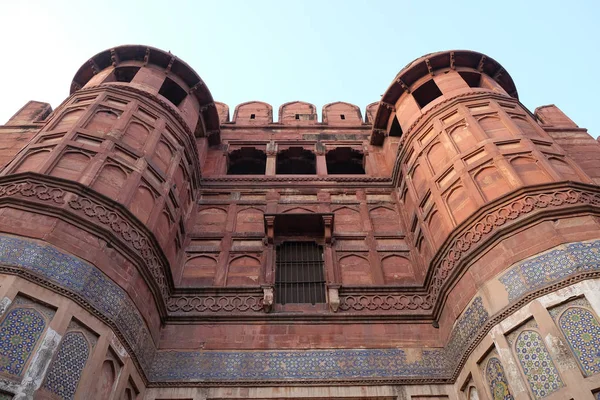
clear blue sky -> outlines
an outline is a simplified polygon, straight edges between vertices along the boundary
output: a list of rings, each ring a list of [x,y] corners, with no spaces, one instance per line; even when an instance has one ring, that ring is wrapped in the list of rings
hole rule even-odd
[[[523,103],[531,110],[541,105],[554,103],[594,136],[600,135],[600,121],[596,115],[600,85],[596,68],[600,63],[600,1],[379,1],[373,0],[267,1],[251,0],[175,1],[6,1],[0,5],[0,42],[3,52],[0,70],[0,123],[4,122],[29,99],[50,102],[54,108],[67,96],[70,82],[80,65],[97,52],[121,44],[146,44],[170,51],[191,65],[205,81],[216,100],[227,103],[232,111],[236,104],[251,100],[267,101],[277,110],[281,103],[296,100],[312,102],[318,107],[333,101],[346,101],[359,105],[363,111],[366,105],[379,99],[398,71],[415,58],[430,52],[451,49],[472,49],[484,53],[500,62],[513,77]]]

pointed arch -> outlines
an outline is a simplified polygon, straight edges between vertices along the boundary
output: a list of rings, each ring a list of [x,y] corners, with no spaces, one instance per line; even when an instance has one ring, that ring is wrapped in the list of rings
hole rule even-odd
[[[399,214],[395,209],[382,206],[377,207],[373,208],[369,211],[369,216],[375,233],[394,232],[400,231],[400,225]]]
[[[355,209],[350,207],[344,206],[345,207],[340,207],[333,210],[335,217],[335,221],[334,228],[335,232],[358,232],[363,231],[363,225],[361,216],[359,211]]]
[[[373,284],[373,279],[369,259],[361,254],[353,253],[341,256],[338,261],[342,277],[342,283],[345,285],[352,285]]]
[[[264,233],[264,215],[263,211],[258,209],[254,207],[249,207],[239,211],[236,216],[236,224],[235,231],[240,233],[245,232],[257,232]]]
[[[227,277],[227,286],[255,286],[259,284],[259,279],[261,267],[261,261],[258,257],[245,254],[232,258],[229,263]]]

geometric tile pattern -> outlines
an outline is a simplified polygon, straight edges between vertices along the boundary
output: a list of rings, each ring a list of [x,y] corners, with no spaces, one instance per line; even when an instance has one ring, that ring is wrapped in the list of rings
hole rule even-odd
[[[404,351],[400,349],[387,349],[371,350],[367,349],[345,350],[279,351],[262,351],[230,352],[224,351],[192,352],[169,351],[160,353],[151,375],[155,379],[170,381],[184,380],[195,381],[209,380],[214,381],[289,380],[354,379],[406,376],[444,376],[447,372],[446,363],[441,351],[429,352],[423,355],[423,360],[418,362],[409,362]]]
[[[526,293],[542,287],[578,272],[596,270],[600,269],[600,241],[578,242],[560,246],[555,249],[515,265],[498,279],[504,284],[505,288],[509,295],[509,300],[517,299]]]
[[[82,299],[118,327],[148,377],[152,381],[176,381],[180,380],[205,381],[321,380],[375,378],[399,378],[403,377],[440,378],[448,377],[454,370],[461,356],[489,317],[480,297],[473,300],[458,320],[444,349],[423,350],[420,359],[408,358],[402,349],[358,349],[275,351],[157,351],[153,340],[144,320],[126,292],[95,267],[76,257],[64,253],[50,245],[22,238],[0,235],[0,263],[20,268],[43,278],[71,292],[73,297]],[[515,266],[501,278],[512,299],[538,286],[548,284],[554,279],[561,279],[573,271],[595,268],[600,269],[600,241],[570,244]],[[561,267],[555,270],[548,265],[554,260],[560,261]],[[541,275],[534,275],[530,270],[538,267],[545,272]],[[517,271],[514,276],[509,274],[513,271]]]
[[[537,400],[545,397],[561,388],[563,383],[557,370],[547,350],[539,333],[532,330],[523,330],[516,339],[515,351],[534,396]]]
[[[481,327],[487,322],[489,315],[483,304],[482,298],[478,296],[472,302],[465,310],[458,320],[452,332],[449,340],[445,348],[446,356],[449,360],[458,360],[462,355]]]
[[[120,327],[123,334],[132,348],[144,370],[148,370],[154,356],[155,348],[143,318],[124,290],[117,285],[98,269],[92,265],[76,257],[62,252],[52,246],[21,238],[1,235],[0,240],[0,263],[11,266],[17,266],[29,272],[45,278],[47,280],[68,290],[76,296],[83,299],[106,318]]]
[[[66,334],[61,343],[59,349],[47,375],[43,387],[63,399],[70,400],[74,398],[78,383],[89,354],[89,346],[82,332],[73,331]]]
[[[511,394],[508,386],[508,382],[505,375],[503,367],[499,359],[495,357],[489,359],[486,367],[485,376],[491,392],[493,400],[513,400],[513,396]]]
[[[44,319],[36,310],[29,308],[13,308],[6,316],[0,325],[0,371],[17,376],[21,374],[25,365],[30,357],[35,346],[45,328],[46,323]]]
[[[595,393],[595,396],[596,400],[600,400],[600,392],[596,392],[598,393]]]
[[[589,310],[579,307],[572,307],[565,310],[559,319],[559,326],[566,338],[569,345],[577,359],[586,376],[590,376],[600,372],[600,325],[594,316]]]

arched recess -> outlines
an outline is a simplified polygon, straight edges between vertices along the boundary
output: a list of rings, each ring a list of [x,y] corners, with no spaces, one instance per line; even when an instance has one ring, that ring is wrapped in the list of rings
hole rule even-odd
[[[110,345],[100,368],[100,375],[96,383],[96,391],[98,394],[98,398],[103,399],[108,399],[115,389],[116,383],[122,368],[123,364]]]
[[[475,386],[470,386],[468,389],[468,400],[479,400],[479,396],[477,390]]]
[[[514,116],[512,118],[513,121],[524,135],[528,137],[537,138],[541,137],[537,131],[529,121],[522,117]]]
[[[164,140],[161,140],[157,143],[152,159],[156,164],[160,171],[166,174],[171,164],[174,152],[171,146]]]
[[[373,280],[370,263],[366,257],[355,254],[340,256],[339,263],[342,279],[342,283],[345,285],[364,285],[373,284]]]
[[[464,121],[449,129],[449,134],[455,144],[459,150],[460,154],[466,152],[472,148],[478,143],[472,132],[468,128]]]
[[[536,400],[546,397],[560,389],[564,384],[541,335],[537,331],[529,329],[524,329],[517,337],[513,346],[515,352],[523,373],[528,381],[531,392]],[[531,362],[534,358],[537,362]]]
[[[128,171],[118,165],[112,164],[105,164],[102,168],[100,172],[94,181],[92,188],[112,199],[116,201],[119,194],[125,186],[128,176]]]
[[[542,170],[538,164],[537,160],[529,157],[516,157],[512,159],[511,158],[510,163],[517,173],[525,185],[532,185],[550,182],[550,177]]]
[[[196,285],[197,286],[213,286],[217,265],[217,260],[214,258],[207,255],[201,255],[199,256],[195,256],[187,260],[184,265],[182,277],[182,284],[186,286]]]
[[[15,171],[15,173],[30,171],[35,172],[42,172],[41,168],[43,164],[48,158],[52,152],[49,150],[42,150],[40,151],[33,151],[28,154],[23,158],[18,166]]]
[[[253,147],[243,147],[233,151],[228,156],[228,162],[227,175],[265,175],[267,156],[265,152]]]
[[[0,348],[4,357],[5,362],[0,363],[0,372],[14,376],[19,376],[24,372],[25,366],[30,358],[37,343],[46,327],[47,322],[40,312],[31,307],[15,307],[6,313],[0,324]],[[26,337],[28,339],[23,341],[13,339]]]
[[[150,186],[147,182],[143,181],[138,187],[135,192],[131,202],[129,208],[132,212],[138,219],[144,223],[148,221],[154,207],[155,201],[158,195]]]
[[[74,125],[84,113],[86,111],[83,109],[72,109],[74,110],[69,110],[64,113],[60,118],[57,123],[52,126],[52,130],[61,131],[66,131],[72,128]]]
[[[227,212],[220,208],[206,208],[199,211],[196,218],[195,229],[196,231],[205,232],[220,232],[224,231],[227,217]]]
[[[104,360],[100,369],[100,373],[97,381],[96,390],[99,398],[109,399],[114,389],[117,378],[121,368],[117,358],[111,349],[108,350],[107,358]]]
[[[98,109],[94,114],[90,120],[87,123],[85,127],[88,130],[98,134],[104,134],[108,132],[114,125],[119,118],[119,114],[115,111],[104,109]]]
[[[475,175],[474,179],[481,191],[484,197],[488,202],[508,192],[510,188],[509,184],[497,168],[491,164],[479,170]]]
[[[172,219],[167,211],[163,210],[160,214],[157,221],[156,226],[154,230],[156,236],[159,242],[163,247],[167,245],[169,240],[169,236],[171,228],[172,223]]]
[[[569,307],[561,313],[558,320],[559,326],[579,364],[585,376],[588,377],[600,373],[600,359],[598,354],[600,347],[600,324],[597,319],[591,311],[582,307]]]
[[[460,224],[464,220],[472,213],[476,210],[476,204],[471,198],[466,190],[461,186],[457,186],[451,190],[446,198],[446,202],[449,210],[456,224]]]
[[[345,232],[358,232],[363,231],[363,226],[361,217],[359,211],[348,207],[342,207],[334,210],[335,219],[334,230],[336,233]]]
[[[142,150],[148,141],[150,134],[150,129],[143,124],[139,122],[134,121],[130,123],[121,139],[124,143],[137,150]]]
[[[255,286],[259,284],[259,279],[261,267],[261,262],[259,258],[247,255],[243,255],[231,259],[228,267],[227,280],[227,286]]]
[[[338,147],[335,149],[331,150],[326,153],[326,162],[328,174],[365,174],[364,163],[364,154],[349,147]]]
[[[427,221],[428,227],[434,243],[438,246],[442,244],[446,236],[447,230],[446,225],[441,217],[440,213],[436,209],[430,213]]]
[[[414,278],[414,270],[411,261],[405,257],[397,255],[389,255],[382,258],[382,268],[386,285],[387,284],[395,284],[405,282],[407,279]]]
[[[566,161],[559,159],[555,157],[550,157],[549,160],[550,163],[559,174],[561,175],[563,179],[572,181],[576,181],[580,182],[582,180],[575,170]]]
[[[418,198],[421,199],[425,194],[427,185],[427,181],[423,166],[421,164],[417,164],[413,170],[411,176],[412,183]]]
[[[427,154],[427,157],[434,172],[434,174],[440,173],[447,164],[450,158],[447,151],[444,147],[441,142],[435,142],[430,148]]]
[[[508,138],[512,136],[510,132],[500,118],[496,116],[486,116],[479,119],[478,121],[481,127],[490,138],[495,139],[504,139]]]
[[[316,174],[316,155],[312,152],[301,147],[291,147],[276,154],[276,174],[307,174],[312,175]]]
[[[247,208],[238,212],[236,218],[236,226],[235,231],[240,233],[249,232],[257,232],[264,233],[264,214],[261,210],[254,208]]]
[[[70,331],[63,337],[56,355],[46,376],[43,388],[61,398],[68,399],[73,399],[77,390],[80,378],[89,356],[91,349],[90,344],[83,333],[79,331]]]
[[[49,175],[74,181],[78,181],[86,167],[90,164],[91,156],[87,153],[76,151],[72,151],[66,150],[60,157],[60,158],[51,171]]]
[[[396,210],[381,206],[372,209],[368,212],[372,223],[374,233],[383,233],[396,232],[400,231],[399,216]]]
[[[488,361],[485,367],[485,376],[487,384],[493,399],[512,400],[513,397],[509,388],[507,379],[505,375],[504,369],[500,361],[497,357],[491,357]]]

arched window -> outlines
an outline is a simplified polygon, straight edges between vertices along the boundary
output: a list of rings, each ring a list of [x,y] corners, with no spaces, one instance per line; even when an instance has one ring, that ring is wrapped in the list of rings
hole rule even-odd
[[[276,160],[276,174],[316,174],[316,157],[313,152],[306,150],[301,147],[290,147],[289,149],[278,152]]]
[[[363,163],[364,156],[360,152],[348,147],[339,147],[326,153],[326,161],[328,174],[365,174]]]
[[[264,152],[251,147],[241,147],[243,148],[230,152],[228,159],[228,166],[227,175],[265,175],[266,161],[267,156]]]

